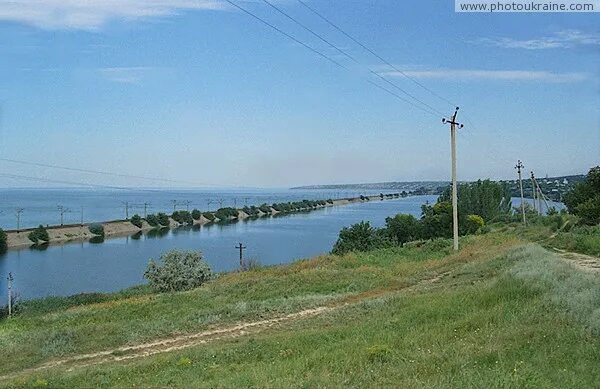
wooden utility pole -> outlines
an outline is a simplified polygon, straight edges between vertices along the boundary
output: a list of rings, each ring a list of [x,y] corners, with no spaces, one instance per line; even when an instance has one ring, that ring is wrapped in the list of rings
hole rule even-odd
[[[17,233],[21,232],[20,231],[20,219],[22,212],[23,214],[24,208],[20,208],[16,210],[17,229]]]
[[[64,214],[70,211],[70,210],[61,205],[57,206],[58,209],[60,214],[60,225],[63,226],[64,224]]]
[[[8,289],[8,316],[11,317],[12,315],[12,299],[13,301],[12,294],[13,278],[12,273],[9,272],[8,279],[7,277],[8,283],[7,285]]]
[[[124,205],[125,209],[125,216],[126,216],[125,220],[129,220],[129,202],[126,201],[126,202],[121,203]]]
[[[246,246],[243,246],[243,244],[241,242],[234,248],[239,249],[239,258],[240,268],[242,271],[244,267],[243,258],[243,250],[246,249]]]
[[[84,222],[84,208],[85,207],[81,206],[80,211],[80,225],[83,226]]]
[[[526,223],[525,209],[524,198],[523,188],[522,181],[522,169],[525,167],[519,159],[518,162],[516,166],[514,167],[516,168],[518,172],[519,182],[521,201],[521,207],[523,224],[525,225]]]
[[[147,212],[148,206],[151,204],[146,202],[143,204],[144,208],[144,219],[148,218],[147,217]]]
[[[539,215],[539,212],[537,208],[537,190],[534,173],[535,172],[531,171],[531,177],[532,189],[533,205],[534,211],[536,211]]]
[[[442,123],[450,123],[451,127],[451,145],[452,167],[452,199],[453,221],[453,247],[456,252],[459,248],[458,237],[458,215],[457,192],[457,178],[456,155],[456,132],[457,128],[463,128],[463,124],[458,123],[456,119],[459,108],[457,106],[455,112],[450,120],[443,118]]]

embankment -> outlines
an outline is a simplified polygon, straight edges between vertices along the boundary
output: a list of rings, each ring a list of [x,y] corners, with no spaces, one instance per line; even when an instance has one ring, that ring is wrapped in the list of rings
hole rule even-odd
[[[141,227],[134,226],[129,220],[117,220],[94,223],[46,226],[49,237],[49,244],[63,244],[69,242],[85,241],[99,236],[92,234],[89,228],[91,224],[101,224],[104,228],[104,238],[112,238],[132,235],[140,232],[144,232],[158,228],[176,228],[182,225],[170,217],[170,222],[168,227],[158,227],[152,226],[144,220]],[[10,249],[16,249],[29,247],[35,244],[27,237],[35,228],[28,228],[19,230],[9,230],[5,231],[7,235],[7,247]],[[368,197],[363,197],[336,199],[329,203],[316,206],[312,209],[317,209],[332,206],[339,206],[354,203],[368,201],[382,200],[381,196],[372,196]],[[198,219],[193,221],[193,225],[202,225],[221,221],[217,218],[210,220],[203,215]],[[241,209],[238,209],[238,216],[232,220],[241,220],[251,217]],[[279,212],[271,207],[271,213],[266,213],[262,212],[257,216],[261,217],[278,214]],[[383,199],[397,198],[398,197],[383,196]],[[214,216],[217,212],[207,212]]]

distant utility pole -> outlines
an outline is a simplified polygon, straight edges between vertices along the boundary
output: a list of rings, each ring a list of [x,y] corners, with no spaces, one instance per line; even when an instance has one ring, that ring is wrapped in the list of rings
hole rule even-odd
[[[463,124],[458,123],[456,119],[459,108],[457,106],[455,112],[450,120],[443,118],[441,123],[450,123],[451,127],[451,145],[452,167],[452,198],[453,220],[453,247],[456,252],[459,248],[458,237],[458,220],[457,187],[457,178],[456,155],[456,127],[463,128]]]
[[[20,208],[16,210],[17,229],[17,233],[21,232],[20,231],[20,221],[21,215],[24,211],[24,208]]]
[[[219,207],[221,208],[223,207],[224,199],[220,199],[216,201],[219,203]]]
[[[13,281],[14,281],[11,271],[9,274],[7,278],[8,284],[7,282],[8,292],[8,316],[11,317],[12,315],[12,299],[13,301],[12,294]]]
[[[148,218],[147,217],[147,212],[148,208],[150,205],[151,204],[146,202],[142,205],[144,206],[144,219]]]
[[[60,215],[60,225],[63,226],[64,224],[64,214],[70,211],[69,209],[64,207],[65,206],[59,205],[57,207],[59,211]]]
[[[189,211],[189,206],[190,206],[192,202],[189,200],[187,200],[182,203],[185,205],[186,209],[186,211]]]
[[[524,199],[522,180],[522,169],[525,167],[519,159],[518,162],[516,166],[514,167],[516,168],[518,172],[519,182],[521,201],[521,207],[523,224],[526,224],[525,208]]]
[[[235,198],[233,199],[234,209],[237,209],[237,198]]]
[[[248,206],[248,200],[250,199],[249,197],[245,197],[244,200],[245,207],[246,206]]]
[[[178,204],[178,201],[176,200],[171,200],[171,202],[173,205],[173,212],[175,212]]]
[[[241,242],[234,248],[239,249],[239,257],[240,269],[243,270],[243,250],[246,249],[246,246],[243,246],[243,244]]]
[[[84,223],[84,208],[85,207],[81,206],[80,211],[80,223],[82,227]]]
[[[531,173],[531,179],[532,187],[533,207],[535,212],[539,213],[538,209],[537,208],[537,190],[535,180],[534,172],[532,170]]]
[[[122,202],[122,204],[123,204],[125,208],[124,207],[125,211],[125,216],[126,216],[125,220],[129,220],[129,203],[127,200],[126,202]]]
[[[210,206],[213,202],[213,200],[209,199],[206,200],[207,204],[207,211],[210,212]]]

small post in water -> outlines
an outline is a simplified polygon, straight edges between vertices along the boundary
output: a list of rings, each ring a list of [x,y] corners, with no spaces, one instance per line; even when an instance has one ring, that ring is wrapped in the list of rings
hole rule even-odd
[[[243,256],[243,250],[246,249],[246,246],[243,246],[243,244],[241,242],[234,248],[239,249],[239,256],[240,270],[244,271]]]

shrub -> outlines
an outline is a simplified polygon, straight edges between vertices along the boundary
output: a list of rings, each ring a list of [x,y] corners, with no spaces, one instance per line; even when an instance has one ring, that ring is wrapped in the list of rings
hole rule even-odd
[[[332,254],[342,254],[353,251],[365,251],[388,246],[392,243],[387,238],[385,230],[373,228],[369,222],[363,221],[349,227],[345,227],[340,231],[338,240],[336,242],[332,250]]]
[[[164,227],[169,227],[170,225],[170,220],[168,216],[164,213],[159,213],[158,212],[157,217],[158,224]]]
[[[7,236],[5,232],[0,228],[0,253],[6,251],[7,247]]]
[[[199,220],[201,218],[202,214],[198,209],[194,209],[193,211],[192,209],[191,215],[194,220]]]
[[[98,223],[93,223],[95,224],[91,224],[88,228],[90,232],[94,235],[102,237],[104,237],[105,234],[103,225]]]
[[[466,219],[465,225],[464,229],[467,234],[473,234],[475,233],[483,227],[485,223],[482,217],[478,215],[468,215]]]
[[[160,292],[168,292],[188,290],[199,287],[212,277],[211,271],[207,263],[203,260],[200,252],[184,251],[172,250],[160,256],[160,265],[151,259],[143,276],[149,281],[151,287]]]
[[[259,208],[260,211],[266,214],[270,214],[272,211],[270,206],[266,204],[262,204]]]
[[[215,218],[214,214],[209,212],[205,212],[204,214],[203,212],[203,217],[212,222],[213,220],[214,222]]]
[[[41,225],[39,225],[39,226],[28,234],[28,238],[34,243],[36,244],[49,242],[50,238],[48,233],[45,227]]]
[[[143,219],[137,214],[136,214],[131,217],[130,222],[135,226],[139,228],[142,228],[143,224]]]
[[[149,214],[148,216],[147,214],[146,220],[150,226],[155,227],[159,226],[158,216],[157,218],[157,216],[153,214]]]
[[[190,225],[193,224],[193,219],[191,213],[188,211],[181,210],[183,211],[177,211],[173,212],[172,217],[171,215],[172,219],[181,224],[186,224]]]
[[[233,218],[237,218],[238,217],[238,213],[237,209],[227,207],[225,208],[221,208],[216,211],[215,216],[220,220],[225,221]]]

